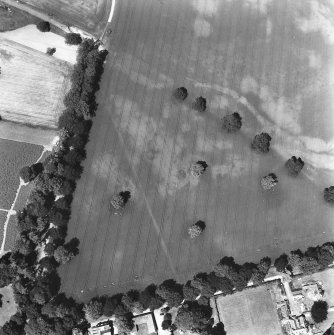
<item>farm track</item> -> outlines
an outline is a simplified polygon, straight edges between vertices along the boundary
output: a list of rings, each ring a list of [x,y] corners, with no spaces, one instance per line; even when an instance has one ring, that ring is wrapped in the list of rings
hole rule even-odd
[[[98,96],[99,110],[93,124],[82,178],[77,185],[69,229],[69,237],[77,236],[81,242],[79,256],[61,269],[63,290],[83,301],[94,295],[117,292],[173,277],[184,281],[200,270],[209,270],[223,255],[233,255],[237,261],[257,261],[266,254],[273,257],[291,249],[302,248],[333,239],[334,231],[330,223],[334,210],[323,203],[321,197],[322,188],[334,182],[334,172],[322,168],[316,152],[308,149],[290,129],[300,127],[301,136],[309,136],[314,143],[319,142],[315,130],[304,126],[303,119],[311,117],[325,136],[333,136],[308,107],[307,92],[313,90],[315,99],[320,99],[323,94],[321,86],[306,85],[305,78],[312,76],[323,78],[325,84],[330,63],[325,58],[334,53],[332,45],[317,42],[318,36],[304,34],[296,29],[293,15],[296,4],[288,0],[273,3],[264,14],[262,7],[244,6],[242,1],[178,1],[158,2],[152,0],[123,1],[116,6],[110,39],[110,52]],[[221,129],[220,120],[226,113],[226,109],[241,112],[244,126],[238,134],[226,134]],[[260,156],[249,149],[252,137],[260,131],[268,131],[273,137],[271,153]],[[304,157],[309,164],[297,179],[288,178],[284,169],[284,161],[295,152]],[[123,216],[113,216],[108,206],[112,194],[127,189],[133,194]],[[274,193],[265,193],[259,186],[259,178],[270,171],[277,171],[280,183]],[[305,60],[305,48],[311,46],[323,57],[323,70],[309,68]],[[197,181],[189,176],[188,168],[193,161],[204,159],[210,164],[207,172]],[[187,229],[196,220],[205,220],[207,228],[201,237],[193,241],[188,240]],[[169,97],[176,86],[186,86],[190,95],[183,104],[174,104]],[[208,111],[200,115],[189,107],[191,103],[200,94],[208,99]],[[322,110],[325,118],[330,114],[330,104]],[[299,106],[302,112],[296,116],[293,104]]]

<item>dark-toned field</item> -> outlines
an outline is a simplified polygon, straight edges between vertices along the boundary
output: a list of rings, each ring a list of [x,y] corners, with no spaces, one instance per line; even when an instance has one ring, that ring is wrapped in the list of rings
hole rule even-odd
[[[19,171],[23,166],[35,163],[40,156],[43,150],[43,147],[31,144],[0,139],[0,158],[1,156],[0,165],[0,209],[10,209],[15,197],[20,182],[19,177]]]
[[[110,51],[98,98],[99,108],[92,128],[83,175],[76,189],[68,236],[80,238],[80,254],[61,270],[63,291],[83,301],[94,295],[122,291],[172,277],[182,281],[201,271],[208,270],[224,255],[234,256],[237,262],[257,261],[265,255],[276,257],[281,253],[334,239],[333,208],[323,202],[322,189],[334,183],[334,132],[333,128],[334,40],[333,8],[326,2],[295,0],[270,1],[190,0],[185,1],[169,0],[124,0],[117,2],[109,41]],[[109,209],[110,196],[122,190],[130,190],[132,196],[123,216],[114,216]],[[263,130],[272,136],[271,151],[263,156],[250,150],[251,138]],[[239,134],[227,134],[222,130],[221,120],[224,115],[237,110],[242,117],[243,126]],[[302,173],[296,178],[288,177],[283,164],[292,155],[302,156],[306,163]],[[280,180],[274,192],[264,192],[259,185],[261,177],[273,171]],[[210,167],[198,181],[189,174],[190,164],[198,160],[205,160]],[[204,234],[195,240],[190,240],[186,229],[198,219],[207,222]],[[186,86],[190,94],[183,104],[172,103],[171,91],[178,86]],[[192,100],[201,95],[207,99],[208,110],[201,114],[191,109]]]

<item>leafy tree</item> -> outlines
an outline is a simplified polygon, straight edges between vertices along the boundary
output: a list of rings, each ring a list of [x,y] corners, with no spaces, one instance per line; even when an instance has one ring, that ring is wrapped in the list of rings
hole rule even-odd
[[[194,177],[198,177],[202,175],[204,173],[208,166],[206,162],[204,161],[197,161],[196,163],[192,164],[190,168],[190,172]]]
[[[197,97],[194,102],[192,107],[199,112],[203,112],[205,111],[207,106],[206,105],[206,99],[201,96],[199,97]]]
[[[0,335],[23,335],[25,334],[24,329],[24,325],[20,325],[16,322],[12,320],[11,320],[7,322],[0,328]]]
[[[255,270],[253,270],[253,275],[252,273],[251,281],[253,281],[254,285],[261,285],[270,268],[271,264],[271,261],[269,257],[264,257],[266,258],[261,259]]]
[[[41,163],[36,163],[30,166],[25,166],[20,170],[19,174],[21,178],[25,183],[29,182],[33,180],[42,172],[43,172],[43,164]]]
[[[183,290],[182,285],[178,284],[175,280],[171,279],[167,280],[166,280],[161,284],[159,285],[156,291],[156,294],[166,301],[169,307],[176,307],[180,305],[183,299]]]
[[[285,272],[286,267],[288,264],[288,256],[286,254],[282,254],[275,260],[274,265],[275,266],[277,271],[281,272]]]
[[[201,331],[205,329],[210,318],[212,311],[210,307],[205,305],[200,305],[196,302],[186,302],[179,308],[174,324],[177,328],[179,330],[183,332],[191,331],[192,332],[201,333]]]
[[[292,269],[292,271],[296,268],[300,267],[302,263],[303,256],[302,252],[298,249],[299,250],[291,251],[288,256],[288,260],[289,264],[288,264]]]
[[[86,315],[86,318],[89,320],[94,321],[101,317],[103,314],[103,302],[98,299],[94,298],[91,300],[86,304],[85,305],[83,309]]]
[[[15,272],[14,268],[10,265],[4,264],[0,264],[0,287],[3,287],[7,286],[12,283],[15,278],[16,273]]]
[[[156,285],[152,284],[151,284],[141,291],[139,295],[139,299],[140,303],[144,306],[145,309],[149,308],[152,311],[161,307],[164,303],[164,302],[163,298],[158,295],[156,291],[157,291],[157,289]]]
[[[115,310],[118,305],[122,304],[122,299],[123,295],[122,294],[119,294],[109,297],[106,298],[103,309],[103,315],[107,317],[109,317],[113,315]]]
[[[175,89],[173,93],[173,97],[177,100],[179,101],[183,101],[187,98],[188,94],[188,92],[186,88],[184,87],[180,87],[176,89]]]
[[[326,320],[328,315],[328,304],[326,301],[320,300],[319,301],[315,301],[311,308],[311,315],[315,323],[320,323]]]
[[[49,272],[55,271],[58,265],[54,258],[52,257],[42,257],[44,258],[40,259],[39,264],[41,268]]]
[[[205,296],[212,297],[216,290],[216,288],[211,285],[209,278],[207,273],[199,273],[194,276],[192,281],[191,282],[191,286],[200,290],[202,296]]]
[[[191,285],[191,281],[189,280],[183,287],[183,293],[184,299],[189,301],[193,301],[198,297],[200,293],[200,289],[196,288]]]
[[[82,40],[80,34],[74,33],[67,33],[65,36],[65,43],[69,45],[77,45],[81,44]]]
[[[161,325],[161,326],[163,330],[167,330],[171,327],[172,323],[172,315],[170,313],[166,313],[164,316],[163,321]]]
[[[57,262],[61,264],[65,264],[67,263],[78,254],[78,247],[79,240],[74,238],[64,246],[59,246],[54,252],[54,257]]]
[[[252,149],[253,149],[260,153],[265,153],[269,152],[270,146],[271,136],[267,133],[264,132],[255,136],[251,145]]]
[[[130,290],[123,296],[121,301],[127,308],[130,312],[138,314],[142,313],[145,309],[143,305],[140,303],[139,298],[139,292],[135,290]]]
[[[287,168],[289,174],[294,177],[298,175],[303,168],[304,166],[304,161],[300,158],[301,157],[297,158],[294,156],[293,156],[285,163],[285,167]]]
[[[317,259],[316,258],[304,256],[302,259],[300,266],[303,273],[306,274],[310,274],[319,271],[321,267]]]
[[[196,223],[189,227],[188,232],[189,235],[192,239],[198,237],[204,230],[206,225],[205,224],[203,221],[200,220],[196,222]]]
[[[276,186],[278,182],[278,177],[273,173],[271,173],[261,179],[261,185],[264,190],[271,190]]]
[[[324,189],[324,198],[326,202],[330,203],[334,203],[334,186],[330,186],[330,187]]]
[[[49,32],[51,29],[50,23],[46,21],[40,21],[36,26],[39,31],[44,32]]]
[[[114,195],[112,199],[111,200],[111,204],[113,207],[113,208],[117,210],[122,209],[124,208],[126,204],[129,200],[131,196],[131,193],[128,191],[122,191],[115,195]]]
[[[34,251],[35,247],[35,246],[29,238],[25,234],[21,234],[19,239],[15,242],[14,250],[19,252],[24,255],[28,255]]]
[[[233,132],[237,131],[241,128],[242,124],[242,119],[240,115],[238,113],[234,112],[234,113],[226,115],[223,119],[223,128],[228,132]]]
[[[56,48],[53,47],[53,48],[48,47],[46,53],[46,54],[51,56],[56,52]]]

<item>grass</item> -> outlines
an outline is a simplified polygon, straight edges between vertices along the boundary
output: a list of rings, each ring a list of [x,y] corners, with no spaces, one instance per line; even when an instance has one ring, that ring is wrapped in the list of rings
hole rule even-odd
[[[27,13],[15,8],[6,5],[2,2],[0,0],[0,32],[3,32],[13,30],[20,28],[29,24],[35,24],[41,21],[37,18]],[[8,11],[7,8],[10,8],[11,11]]]
[[[3,240],[4,224],[6,220],[7,214],[8,213],[4,211],[0,211],[0,247]]]
[[[219,315],[225,327],[226,333],[230,335],[255,335],[259,334],[274,335],[281,334],[281,328],[275,306],[270,292],[266,286],[262,286],[254,289],[250,289],[227,296],[217,298],[217,306]]]
[[[62,102],[65,94],[68,89],[71,66],[67,63],[45,54],[8,40],[1,39],[0,58],[0,65],[2,69],[1,79],[3,90],[0,100],[0,114],[2,118],[11,121],[30,124],[43,127],[56,128],[59,115],[64,107]]]
[[[334,239],[334,207],[326,204],[322,197],[323,188],[334,184],[333,161],[332,93],[331,78],[334,49],[326,31],[328,24],[323,11],[317,14],[317,7],[303,1],[163,1],[126,0],[117,2],[109,44],[113,54],[107,62],[98,98],[99,108],[90,134],[83,174],[76,188],[69,227],[69,238],[76,236],[80,241],[80,254],[62,269],[62,290],[82,301],[94,295],[123,291],[172,277],[184,282],[198,272],[209,270],[225,255],[234,256],[237,262],[257,261],[264,256],[276,257],[282,253]],[[123,190],[130,190],[131,198],[123,215],[112,215],[109,204],[112,195]],[[251,150],[250,145],[255,135],[264,131],[272,137],[270,153],[261,155]],[[234,111],[242,116],[242,130],[232,135],[222,130],[221,118]],[[285,161],[293,155],[299,155],[306,163],[298,178],[291,178],[284,167]],[[261,178],[271,172],[278,176],[279,182],[275,190],[266,193],[260,186]],[[190,240],[187,234],[188,226],[199,220],[206,222],[206,229],[198,239]],[[195,180],[189,173],[189,166],[200,159],[209,165],[203,176]],[[173,89],[185,86],[190,94],[183,103],[174,103],[171,98]],[[198,95],[207,99],[207,111],[199,114],[190,107]],[[312,16],[320,24],[314,27]]]
[[[19,183],[19,171],[23,166],[35,163],[43,151],[43,147],[31,144],[0,139],[0,158],[1,156],[0,165],[0,208],[5,209],[10,209],[11,205],[14,200]]]
[[[16,313],[17,308],[15,303],[13,291],[11,286],[5,286],[7,287],[0,288],[0,294],[2,294],[3,295],[2,300],[3,304],[1,308],[0,309],[0,327],[2,327],[3,326],[5,322],[9,321],[10,317]]]
[[[85,0],[87,1],[75,0],[70,2],[66,0],[47,0],[43,1],[35,0],[28,0],[24,3],[48,15],[67,25],[73,25],[93,34],[97,37],[101,34],[104,27],[107,22],[107,20],[111,6],[111,0]]]
[[[5,251],[9,251],[13,249],[14,246],[16,241],[18,238],[17,223],[16,215],[11,215],[9,220],[7,228],[6,237],[4,248]]]

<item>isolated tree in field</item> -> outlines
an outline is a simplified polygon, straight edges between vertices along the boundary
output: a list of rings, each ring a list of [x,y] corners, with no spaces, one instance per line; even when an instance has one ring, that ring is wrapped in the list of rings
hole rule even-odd
[[[255,136],[251,145],[252,149],[256,150],[256,151],[261,153],[265,153],[269,152],[270,146],[271,136],[267,133],[264,132]]]
[[[197,177],[201,176],[204,173],[208,166],[206,162],[204,161],[197,161],[197,162],[192,164],[190,168],[190,172],[192,176]]]
[[[40,22],[36,25],[36,26],[39,31],[44,32],[49,32],[51,29],[50,23],[46,21],[42,21]]]
[[[326,202],[330,203],[334,203],[334,186],[330,186],[330,187],[324,189],[324,198]]]
[[[187,98],[188,94],[188,92],[186,88],[184,87],[180,87],[176,89],[175,89],[173,93],[173,97],[177,100],[179,101],[183,101]]]
[[[188,232],[189,235],[191,239],[198,237],[204,230],[206,225],[205,224],[203,221],[200,220],[196,222],[196,223],[189,227]]]
[[[194,102],[192,106],[193,108],[194,109],[198,111],[199,112],[203,112],[205,111],[207,106],[206,105],[206,99],[201,96],[199,97],[197,97]]]
[[[278,182],[278,178],[277,177],[274,173],[271,173],[261,179],[261,185],[264,190],[270,190],[274,188]]]
[[[328,315],[328,304],[326,301],[320,300],[319,301],[315,301],[311,308],[311,315],[315,323],[320,323],[326,320]]]
[[[234,132],[240,129],[242,125],[242,119],[240,115],[236,112],[232,113],[234,114],[229,114],[224,117],[223,120],[223,128],[228,132]]]
[[[130,198],[131,197],[131,193],[128,191],[122,191],[115,195],[114,195],[110,202],[113,208],[117,210],[123,209]]]
[[[89,320],[94,321],[96,320],[103,315],[103,303],[97,299],[94,298],[91,300],[86,304],[85,305],[83,309],[86,315],[86,318]]]
[[[69,262],[74,256],[74,254],[68,250],[63,246],[59,246],[54,252],[54,255],[53,255],[56,261],[61,264],[65,264]]]
[[[65,36],[65,43],[69,45],[77,45],[81,44],[82,40],[80,34],[74,33],[67,33]]]
[[[287,167],[288,173],[292,176],[297,176],[303,168],[304,166],[304,161],[300,158],[301,157],[297,158],[294,156],[292,156],[285,164],[286,169]]]
[[[51,56],[56,52],[56,48],[52,48],[48,47],[46,53],[46,54]]]

